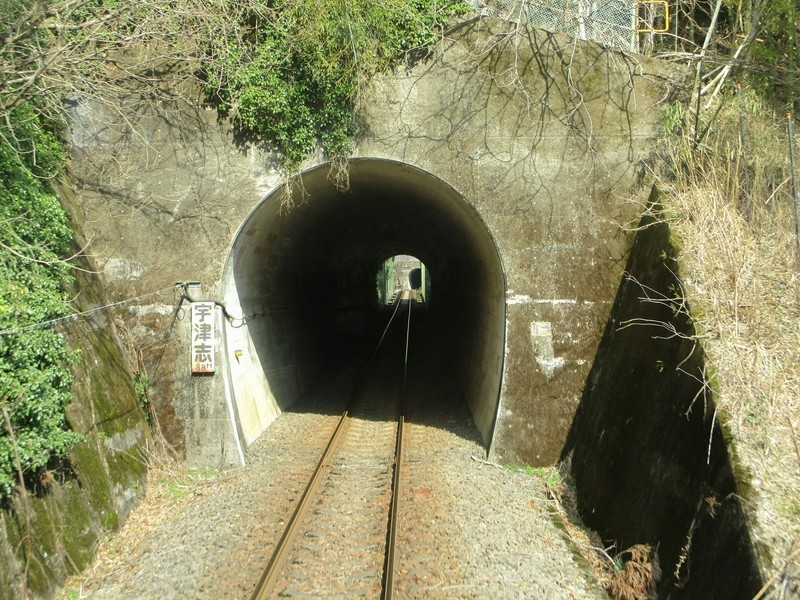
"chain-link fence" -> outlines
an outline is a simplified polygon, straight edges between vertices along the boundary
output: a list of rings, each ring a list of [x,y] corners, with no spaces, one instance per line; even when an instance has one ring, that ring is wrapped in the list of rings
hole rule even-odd
[[[484,13],[493,14],[504,19],[516,22],[526,22],[531,26],[549,31],[565,33],[581,39],[594,41],[609,46],[632,51],[637,51],[637,0],[485,0],[479,3]]]

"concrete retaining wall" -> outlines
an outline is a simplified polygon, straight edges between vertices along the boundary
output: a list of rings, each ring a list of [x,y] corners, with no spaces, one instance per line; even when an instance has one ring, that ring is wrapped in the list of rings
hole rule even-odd
[[[700,339],[695,334],[687,306],[681,307],[679,271],[668,225],[649,216],[643,220],[627,266],[628,276],[622,283],[563,455],[570,461],[577,488],[580,512],[586,524],[600,533],[618,552],[637,544],[648,544],[657,549],[661,572],[658,598],[753,598],[762,586],[755,549],[742,502],[754,501],[746,477],[736,471],[715,406],[712,385],[706,379],[705,359]]]
[[[559,457],[619,282],[632,237],[624,228],[637,220],[642,207],[644,166],[658,133],[659,112],[669,101],[676,87],[658,64],[593,44],[483,18],[443,37],[432,59],[373,81],[362,97],[360,117],[362,128],[354,158],[392,161],[426,173],[449,186],[478,214],[497,250],[505,282],[505,337],[503,354],[487,366],[498,379],[500,392],[481,392],[472,402],[476,422],[494,422],[487,443],[494,461],[546,465]],[[129,119],[124,123],[95,104],[77,106],[73,131],[73,170],[81,185],[79,199],[95,254],[101,262],[113,297],[124,298],[167,288],[178,280],[202,281],[196,296],[220,300],[229,296],[223,274],[243,222],[284,182],[271,156],[236,144],[230,129],[197,101],[170,107],[141,105],[136,98],[118,99]],[[163,428],[191,465],[238,461],[234,429],[230,423],[223,376],[192,378],[188,372],[189,333],[184,319],[172,324],[165,310],[176,304],[172,292],[166,291],[127,313],[129,324],[157,351],[148,359]],[[235,379],[253,376],[252,393],[262,398],[278,381],[258,374],[258,364],[236,363],[226,355]],[[273,404],[256,425],[241,427],[256,433],[281,407]],[[324,157],[314,156],[304,165],[308,170],[324,163]],[[289,374],[279,386],[304,385]]]

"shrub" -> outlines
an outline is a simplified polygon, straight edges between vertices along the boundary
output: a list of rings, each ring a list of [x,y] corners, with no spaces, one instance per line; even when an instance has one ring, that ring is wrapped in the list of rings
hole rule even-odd
[[[453,15],[465,13],[469,7],[465,2],[450,0],[388,0],[382,3],[366,0],[284,0],[274,3],[273,9],[262,13],[248,12],[242,16],[243,25],[252,33],[221,51],[214,49],[207,67],[209,97],[224,111],[232,110],[241,134],[246,138],[273,144],[281,154],[286,169],[295,169],[319,142],[331,158],[342,158],[350,152],[351,140],[356,131],[354,113],[361,79],[390,68],[410,50],[424,48],[436,40],[437,34]]]
[[[67,451],[81,437],[67,429],[64,408],[71,400],[70,386],[72,379],[69,367],[72,356],[62,336],[37,324],[68,314],[68,304],[64,289],[70,278],[68,264],[59,258],[68,250],[72,235],[67,218],[49,184],[49,179],[57,174],[63,164],[63,150],[53,134],[48,132],[29,104],[21,104],[11,111],[8,120],[0,128],[0,408],[0,499],[6,500],[13,490],[19,470],[28,475],[43,469],[53,457]]]

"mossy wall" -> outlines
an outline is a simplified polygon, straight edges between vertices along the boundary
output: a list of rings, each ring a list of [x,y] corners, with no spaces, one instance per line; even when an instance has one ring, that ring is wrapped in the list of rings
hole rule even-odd
[[[658,590],[660,598],[753,598],[762,584],[741,501],[747,493],[745,480],[737,482],[715,404],[702,349],[682,294],[669,226],[648,214],[643,219],[607,326],[562,456],[571,459],[581,517],[619,552],[641,542],[656,546],[662,574]]]
[[[53,464],[43,478],[27,488],[27,494],[15,494],[12,505],[0,510],[0,598],[51,597],[60,589],[68,576],[76,573],[92,559],[98,541],[106,532],[117,528],[137,503],[144,488],[146,470],[143,455],[150,438],[149,429],[133,388],[131,376],[109,311],[102,310],[68,322],[60,330],[66,335],[71,349],[79,349],[79,358],[74,366],[73,401],[66,410],[70,426],[85,437],[65,459]],[[73,295],[77,311],[83,312],[108,304],[101,282],[88,260],[79,261]],[[62,194],[69,209],[69,194],[62,190]]]

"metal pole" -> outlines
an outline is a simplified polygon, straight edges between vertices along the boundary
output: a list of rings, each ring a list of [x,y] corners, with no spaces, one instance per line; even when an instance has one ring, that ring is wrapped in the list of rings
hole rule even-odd
[[[791,112],[787,112],[787,116],[789,139],[790,158],[791,166],[792,188],[795,212],[795,226],[798,248],[798,259],[800,262],[800,203],[798,200],[798,191],[795,162],[794,147],[792,116]]]

